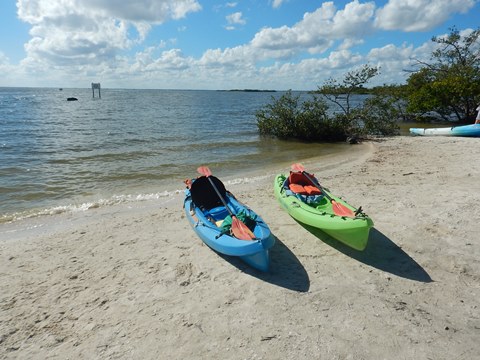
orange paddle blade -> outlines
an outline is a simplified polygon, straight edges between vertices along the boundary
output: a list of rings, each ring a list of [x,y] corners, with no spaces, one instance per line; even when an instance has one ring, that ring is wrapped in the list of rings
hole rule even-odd
[[[339,216],[343,216],[348,217],[355,218],[355,214],[353,211],[342,204],[339,203],[332,199],[331,201],[333,212],[334,210],[335,215]]]
[[[299,172],[303,172],[305,169],[303,165],[299,163],[296,163],[291,165],[291,170],[294,171]]]
[[[253,240],[256,238],[255,237],[252,231],[241,221],[236,217],[234,215],[232,218],[232,227],[231,229],[234,236],[239,239],[244,240]]]
[[[184,180],[184,182],[187,188],[190,189],[192,184],[192,180],[191,179],[188,179]]]
[[[197,168],[197,172],[198,172],[203,175],[207,177],[212,175],[212,174],[210,170],[207,166],[201,166]]]

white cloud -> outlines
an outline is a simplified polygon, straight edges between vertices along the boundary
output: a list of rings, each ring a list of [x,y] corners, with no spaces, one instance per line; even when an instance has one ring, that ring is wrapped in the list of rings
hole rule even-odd
[[[375,7],[373,3],[360,4],[357,0],[355,0],[346,5],[344,10],[337,10],[333,2],[323,2],[321,7],[311,13],[306,13],[301,21],[291,27],[284,26],[277,28],[265,28],[256,34],[251,43],[253,47],[274,50],[307,51],[311,53],[322,53],[332,46],[335,40],[355,42],[373,30],[371,24],[374,13]]]
[[[220,66],[237,67],[252,66],[257,59],[257,55],[250,46],[239,46],[238,47],[223,49],[225,50],[217,49],[211,49],[206,51],[198,61],[198,65],[204,67],[216,67]]]
[[[106,17],[113,17],[133,22],[146,22],[158,24],[166,21],[170,19],[179,19],[184,17],[189,13],[201,10],[200,4],[195,0],[139,0],[135,1],[115,0],[79,0],[76,3],[81,5],[95,13],[99,12]]]
[[[369,34],[373,31],[372,22],[375,12],[375,5],[373,2],[369,2],[362,4],[357,1],[359,0],[354,0],[346,5],[344,10],[337,11],[333,19],[333,25],[332,32],[339,38],[361,38]]]
[[[226,18],[229,24],[238,24],[242,25],[246,24],[246,22],[242,17],[242,12],[237,12],[226,16]]]
[[[349,38],[351,39],[346,38],[348,39],[344,39],[344,40],[338,47],[338,49],[343,50],[349,49],[357,45],[360,45],[365,43],[364,39],[355,39]]]
[[[175,71],[187,69],[192,66],[191,65],[192,60],[183,56],[181,50],[177,49],[172,49],[163,52],[159,58],[154,61],[150,68],[155,69],[162,69],[175,70]]]
[[[285,0],[273,0],[272,3],[272,7],[275,8],[279,8]]]
[[[9,63],[9,59],[8,58],[4,53],[0,51],[0,65],[4,65]]]
[[[246,24],[246,20],[242,18],[242,12],[236,12],[226,16],[226,19],[229,25],[227,26],[226,27],[227,30],[233,30],[235,29],[235,25],[244,25]]]
[[[178,19],[184,17],[187,13],[198,11],[202,8],[196,0],[145,0],[132,2],[120,0],[63,0],[59,1],[43,0],[17,0],[18,16],[22,20],[33,25],[30,31],[32,38],[25,46],[27,57],[23,62],[32,65],[36,63],[61,65],[98,64],[115,58],[116,53],[120,50],[126,49],[143,41],[153,25],[162,23],[170,19]],[[132,32],[132,28],[137,31]]]
[[[17,0],[18,14],[20,19],[33,24],[61,20],[73,16],[104,18],[115,18],[120,19],[134,23],[137,22],[162,23],[170,19],[179,19],[184,17],[189,13],[201,10],[200,4],[195,0],[141,0],[135,1],[113,0],[62,0],[58,1],[44,0]]]
[[[365,56],[365,61],[379,67],[380,69],[381,76],[374,80],[373,85],[378,85],[402,82],[407,76],[405,70],[410,66],[414,52],[413,46],[402,45],[400,48],[392,44],[389,44],[383,47],[373,49]]]
[[[381,66],[380,83],[400,83],[408,76],[403,70],[410,67],[413,59],[427,59],[433,49],[431,40],[417,48],[407,44],[384,44],[366,54],[358,52],[358,45],[380,28],[410,30],[427,28],[452,12],[467,11],[474,0],[429,1],[425,0],[391,0],[382,9],[376,9],[374,1],[364,2],[352,0],[339,10],[332,1],[324,2],[315,11],[305,13],[302,19],[292,26],[269,27],[258,30],[251,41],[234,47],[207,49],[197,58],[185,55],[180,48],[169,49],[176,39],[162,41],[154,46],[143,44],[152,27],[172,19],[178,19],[201,9],[197,0],[140,0],[133,2],[118,0],[17,0],[19,18],[32,25],[30,41],[25,46],[28,55],[19,66],[9,65],[7,57],[0,53],[0,71],[6,74],[1,85],[14,86],[23,79],[29,86],[76,86],[81,83],[88,84],[94,79],[106,87],[199,88],[207,89],[236,88],[314,89],[329,77],[340,77],[355,67],[366,63]],[[226,18],[231,28],[247,23],[239,10]],[[238,3],[225,3],[222,8],[234,8]],[[272,6],[282,6],[283,0],[272,1]],[[125,50],[139,50],[132,56],[127,56]]]
[[[454,13],[464,13],[471,9],[475,4],[475,0],[389,0],[384,7],[377,10],[375,24],[378,28],[388,30],[400,30],[409,32],[416,31],[427,31],[442,23]]]
[[[379,61],[389,61],[393,59],[408,59],[412,56],[413,52],[413,46],[408,46],[398,47],[392,44],[389,44],[381,48],[376,48],[369,51],[368,57],[369,59]]]

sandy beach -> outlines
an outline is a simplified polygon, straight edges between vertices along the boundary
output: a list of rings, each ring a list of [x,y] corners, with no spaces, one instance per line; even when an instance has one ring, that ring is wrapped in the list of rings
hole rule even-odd
[[[64,214],[0,225],[0,359],[356,359],[474,359],[480,355],[480,160],[480,139],[439,137],[427,138],[402,136],[352,145],[352,153],[303,162],[334,194],[343,196],[352,205],[361,206],[375,223],[365,252],[352,250],[318,232],[302,227],[283,211],[273,195],[273,179],[277,172],[288,172],[288,166],[259,175],[255,180],[227,186],[238,198],[259,213],[269,225],[277,241],[271,252],[271,271],[265,274],[255,271],[239,260],[220,256],[204,245],[189,226],[182,208],[183,196],[181,192],[167,203],[151,201],[132,205],[93,209],[73,214]]]

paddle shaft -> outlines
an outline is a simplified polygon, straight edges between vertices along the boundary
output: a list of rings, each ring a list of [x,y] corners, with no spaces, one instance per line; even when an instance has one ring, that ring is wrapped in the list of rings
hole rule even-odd
[[[211,179],[210,176],[207,176],[207,178],[218,196],[224,206],[232,218],[235,216],[228,206],[226,202],[217,188]]]
[[[255,236],[253,232],[240,220],[233,213],[228,206],[227,203],[217,188],[211,178],[210,179],[211,173],[207,166],[201,166],[196,170],[207,178],[226,209],[230,215],[232,219],[232,227],[231,227],[233,235],[239,239],[244,240],[254,240]]]
[[[315,178],[310,177],[308,173],[304,171],[302,171],[302,174],[306,176],[307,178],[308,179],[314,184],[322,191],[325,196],[330,202],[335,201],[335,200],[331,198],[325,190],[319,183]]]
[[[211,179],[210,176],[206,176],[212,186],[220,199],[222,203],[230,215],[232,219],[232,231],[234,235],[238,238],[242,240],[253,240],[255,237],[254,233],[241,221],[235,216],[228,206],[226,202],[217,188]]]
[[[350,209],[339,203],[331,197],[329,195],[326,191],[319,183],[316,179],[311,177],[304,171],[301,172],[320,189],[328,200],[329,200],[332,205],[333,210],[336,215],[349,217],[354,218],[358,215],[355,213]],[[360,208],[356,211],[361,211],[361,206]]]

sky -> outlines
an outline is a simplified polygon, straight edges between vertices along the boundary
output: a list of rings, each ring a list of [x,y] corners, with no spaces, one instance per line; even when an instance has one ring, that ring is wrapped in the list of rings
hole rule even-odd
[[[232,89],[315,90],[329,79],[341,80],[345,74],[366,64],[379,67],[381,73],[367,85],[404,84],[416,62],[430,58],[435,45],[431,40],[433,36],[445,36],[454,25],[463,35],[480,27],[480,0],[387,0],[381,1],[247,0],[241,1],[159,0],[0,0],[0,87],[90,87],[90,82],[100,82],[102,88],[227,90]]]

